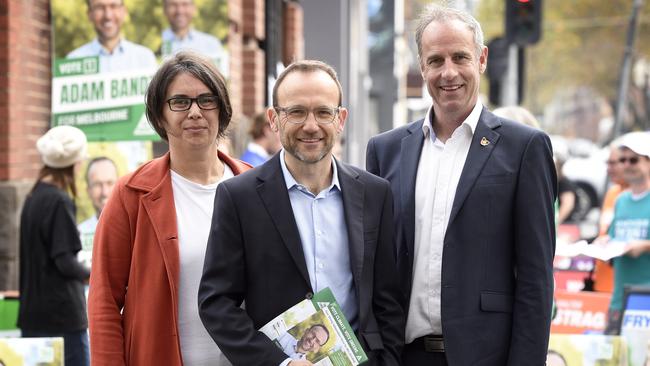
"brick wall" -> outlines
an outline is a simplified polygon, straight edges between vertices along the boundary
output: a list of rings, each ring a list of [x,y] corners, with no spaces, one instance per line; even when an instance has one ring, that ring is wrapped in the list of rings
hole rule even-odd
[[[296,2],[287,2],[284,4],[283,21],[284,42],[283,45],[283,61],[285,65],[290,63],[295,60],[299,60],[304,59],[304,47],[303,24],[303,14],[301,6]]]
[[[249,37],[261,40],[265,38],[265,0],[242,0],[243,30],[244,37]]]
[[[234,115],[240,114],[242,109],[241,103],[242,93],[241,89],[242,77],[241,63],[242,59],[241,55],[242,51],[242,24],[243,20],[242,7],[242,0],[229,0],[228,4],[229,28],[230,28],[227,43],[230,59],[229,91]]]
[[[50,110],[50,42],[51,36],[49,12],[49,0],[0,0],[0,208],[0,290],[18,288],[18,267],[19,213],[25,198],[41,165],[40,159],[35,147],[36,139],[45,132],[49,124]]]
[[[243,0],[243,26],[242,73],[242,112],[245,116],[250,117],[263,110],[265,106],[265,52],[259,47],[265,40],[265,0]]]
[[[0,92],[2,96],[0,100],[0,180],[30,180],[34,178],[41,165],[40,159],[34,147],[37,138],[47,129],[50,113],[50,44],[51,34],[49,16],[49,0],[0,0]]]

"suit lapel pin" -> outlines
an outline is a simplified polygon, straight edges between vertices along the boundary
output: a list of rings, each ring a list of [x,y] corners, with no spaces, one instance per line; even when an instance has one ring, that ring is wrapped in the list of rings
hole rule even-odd
[[[482,137],[480,141],[480,145],[482,146],[486,146],[489,145],[490,141],[485,137]]]

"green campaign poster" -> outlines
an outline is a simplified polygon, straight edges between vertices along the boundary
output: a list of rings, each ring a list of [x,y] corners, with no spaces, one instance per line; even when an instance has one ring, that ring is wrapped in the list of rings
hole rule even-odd
[[[225,41],[228,31],[227,0],[51,0],[53,23],[54,52],[52,67],[52,125],[73,125],[83,130],[90,141],[145,141],[160,140],[147,121],[144,106],[144,95],[151,78],[163,60],[181,50],[189,50],[200,53],[213,60],[224,75],[228,75],[228,56]]]

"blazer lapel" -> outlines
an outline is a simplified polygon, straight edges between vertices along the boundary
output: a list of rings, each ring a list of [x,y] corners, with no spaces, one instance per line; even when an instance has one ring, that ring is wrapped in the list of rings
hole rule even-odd
[[[173,297],[175,297],[177,292],[176,286],[179,282],[180,261],[179,257],[178,238],[176,216],[174,207],[171,177],[168,171],[160,183],[148,193],[142,196],[141,201],[148,215],[154,229],[158,244],[160,248],[171,287]]]
[[[364,246],[363,228],[364,186],[358,179],[359,175],[355,172],[337,161],[338,175],[341,187],[344,211],[348,235],[351,267],[357,293],[361,292],[359,287],[362,282],[361,276],[363,272]]]
[[[401,140],[400,161],[400,185],[401,215],[403,215],[404,228],[404,232],[410,260],[412,261],[412,254],[414,251],[415,210],[415,188],[418,164],[423,145],[423,140],[424,136],[422,131],[423,119],[414,124],[407,130],[409,134]],[[398,253],[403,253],[402,248],[398,248]]]
[[[311,285],[302,247],[301,241],[291,206],[286,184],[283,176],[278,152],[270,161],[259,167],[260,172],[257,179],[261,181],[257,188],[258,193],[267,209],[269,215],[302,276],[310,288]]]
[[[481,172],[484,166],[499,140],[500,134],[492,130],[500,125],[500,122],[489,112],[484,108],[478,121],[476,129],[472,139],[468,154],[457,188],[448,225],[451,225]],[[486,144],[483,142],[485,138],[489,142]]]

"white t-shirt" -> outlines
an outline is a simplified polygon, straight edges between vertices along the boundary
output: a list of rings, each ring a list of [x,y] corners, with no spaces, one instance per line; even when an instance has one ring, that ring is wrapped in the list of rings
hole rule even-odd
[[[212,218],[214,198],[218,184],[234,175],[231,169],[226,165],[221,181],[208,185],[202,185],[191,181],[172,171],[171,172],[173,194],[177,219],[179,242],[180,274],[178,293],[178,325],[182,357],[184,365],[191,366],[209,365],[214,366],[221,366],[230,364],[209,335],[198,316],[198,289],[203,267],[204,259]]]

